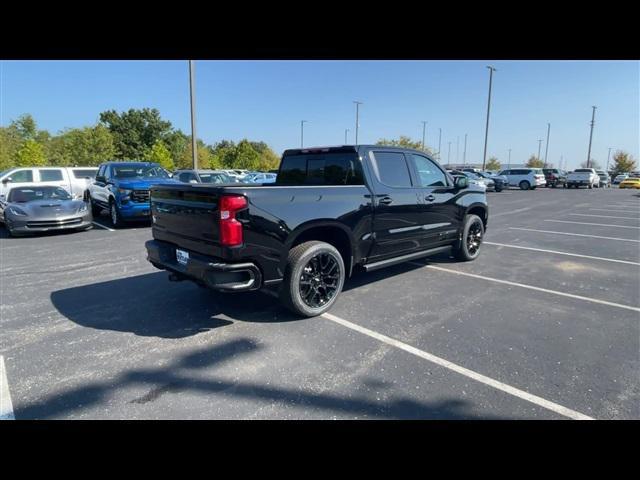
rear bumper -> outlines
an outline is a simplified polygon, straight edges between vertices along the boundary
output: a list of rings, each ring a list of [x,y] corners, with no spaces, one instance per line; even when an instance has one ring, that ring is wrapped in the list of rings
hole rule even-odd
[[[236,292],[242,291],[256,290],[262,288],[262,275],[259,269],[255,264],[250,262],[238,263],[225,263],[219,259],[198,254],[194,252],[189,252],[189,258],[186,265],[178,263],[176,259],[176,248],[173,244],[157,240],[151,240],[144,243],[147,250],[147,260],[157,268],[173,272],[172,280],[190,280],[215,290]]]

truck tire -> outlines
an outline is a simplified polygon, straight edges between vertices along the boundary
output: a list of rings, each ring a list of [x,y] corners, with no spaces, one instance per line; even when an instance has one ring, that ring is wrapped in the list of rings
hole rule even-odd
[[[530,184],[528,181],[524,181],[524,180],[520,182],[519,186],[521,190],[527,190],[530,188]]]
[[[123,221],[117,205],[113,199],[111,199],[109,205],[109,214],[112,224],[114,228],[119,228],[123,226]]]
[[[319,241],[308,241],[297,246],[289,251],[283,282],[280,289],[280,299],[286,307],[295,313],[307,317],[317,316],[327,311],[333,304],[339,295],[343,287],[345,278],[345,267],[342,257],[336,248],[330,244]]]
[[[588,188],[591,189],[593,189],[593,184],[589,184]]]
[[[479,216],[470,214],[465,216],[462,232],[462,236],[460,241],[457,246],[455,246],[452,252],[455,258],[461,261],[470,261],[474,260],[479,256],[480,248],[484,234],[484,225]]]

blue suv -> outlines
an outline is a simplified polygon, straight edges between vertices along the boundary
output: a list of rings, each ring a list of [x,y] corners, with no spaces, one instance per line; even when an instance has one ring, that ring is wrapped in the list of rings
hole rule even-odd
[[[128,220],[144,220],[150,218],[150,197],[149,190],[152,185],[181,183],[171,178],[169,173],[157,163],[145,162],[107,162],[100,165],[94,181],[89,187],[88,194],[94,216],[98,216],[104,208],[109,210],[111,221],[114,227],[120,227]]]

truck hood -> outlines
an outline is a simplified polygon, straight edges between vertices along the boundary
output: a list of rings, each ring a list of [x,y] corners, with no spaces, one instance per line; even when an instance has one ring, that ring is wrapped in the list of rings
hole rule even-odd
[[[147,179],[137,178],[133,179],[119,182],[118,185],[119,188],[135,190],[147,190],[153,185],[177,184],[182,183],[174,179],[158,178],[149,178]]]

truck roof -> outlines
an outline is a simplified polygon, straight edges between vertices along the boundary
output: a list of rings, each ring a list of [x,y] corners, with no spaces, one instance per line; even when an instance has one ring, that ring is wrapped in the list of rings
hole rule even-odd
[[[359,144],[357,145],[324,146],[318,146],[292,149],[288,149],[283,152],[283,155],[289,155],[319,152],[357,152],[359,148],[363,148],[381,150],[398,150],[411,151],[422,154],[427,154],[427,152],[406,147],[386,145],[364,144]]]

